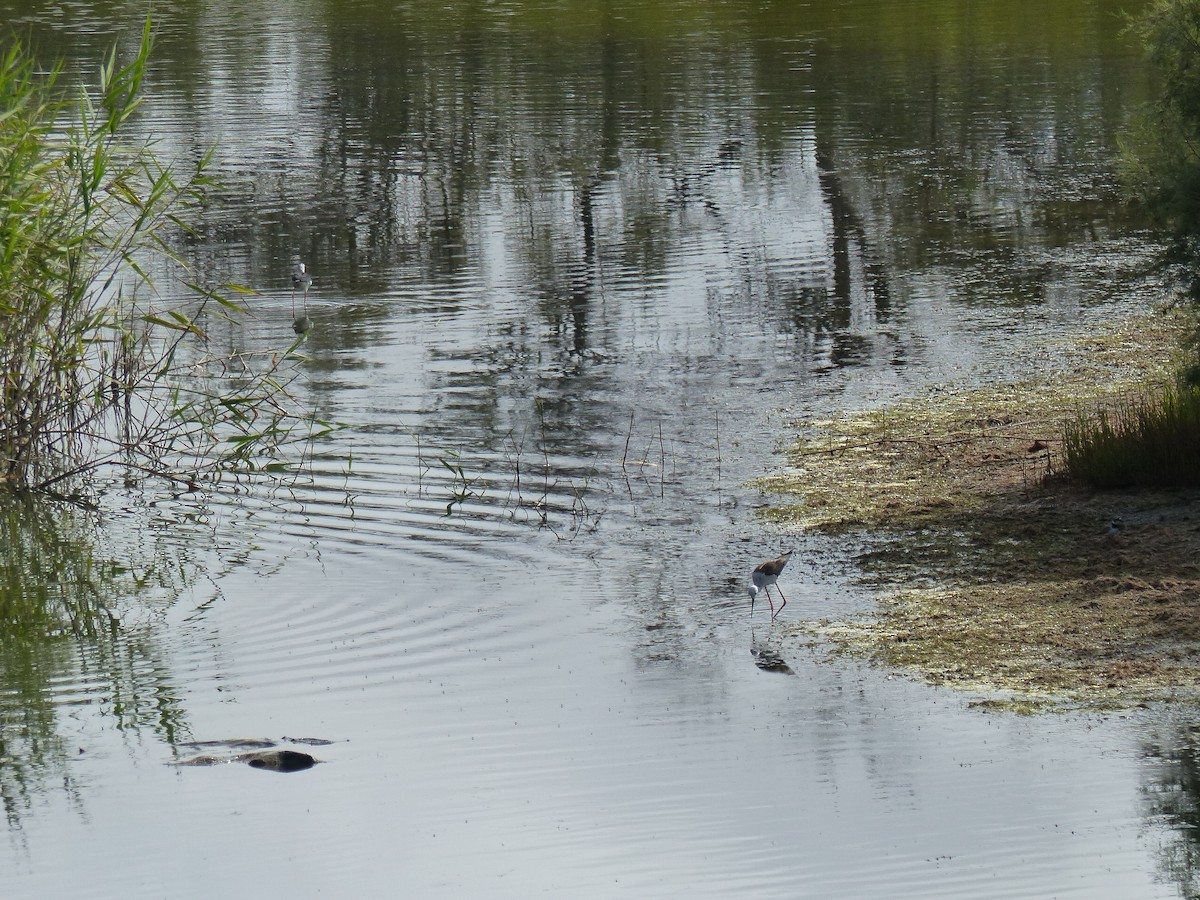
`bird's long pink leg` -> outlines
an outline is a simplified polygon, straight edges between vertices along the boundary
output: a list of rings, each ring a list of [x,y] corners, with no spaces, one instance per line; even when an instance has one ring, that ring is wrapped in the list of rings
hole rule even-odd
[[[780,613],[787,603],[786,597],[778,587],[776,584],[776,588],[779,592],[782,599],[782,602],[779,608],[778,612]],[[772,621],[778,613],[773,609],[772,612]]]
[[[767,593],[769,606],[771,611],[771,621],[773,621],[775,617],[775,610],[769,588],[769,585],[765,585],[763,590]]]

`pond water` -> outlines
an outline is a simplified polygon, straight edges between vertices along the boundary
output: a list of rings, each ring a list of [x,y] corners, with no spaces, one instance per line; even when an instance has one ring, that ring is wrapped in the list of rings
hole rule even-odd
[[[1144,71],[1121,31],[1126,2],[905,2],[406,2],[310,0],[296,3],[155,4],[159,43],[139,124],[166,155],[193,158],[216,140],[222,183],[186,252],[205,276],[254,287],[247,318],[214,337],[230,349],[265,352],[292,342],[291,265],[302,257],[315,277],[306,305],[315,325],[293,370],[297,403],[345,426],[305,448],[295,474],[277,482],[232,478],[213,494],[175,494],[159,483],[109,486],[96,513],[43,505],[5,507],[5,601],[11,609],[66,611],[50,636],[0,635],[0,790],[6,814],[0,897],[531,897],[1195,897],[1195,717],[1190,709],[1027,717],[981,712],[971,700],[813,647],[795,623],[867,610],[874,598],[856,583],[854,540],[783,532],[765,523],[754,479],[778,469],[798,423],[950,384],[1056,371],[1061,340],[1154,301],[1159,289],[1140,275],[1152,247],[1115,197],[1115,138],[1144,94]],[[0,3],[0,19],[85,78],[114,37],[140,25],[140,5]],[[202,753],[241,753],[249,738],[312,753],[321,764],[286,776],[241,765],[175,766]],[[752,565],[793,546],[797,553],[780,582],[790,601],[775,627],[745,600]],[[789,671],[756,666],[773,652]]]

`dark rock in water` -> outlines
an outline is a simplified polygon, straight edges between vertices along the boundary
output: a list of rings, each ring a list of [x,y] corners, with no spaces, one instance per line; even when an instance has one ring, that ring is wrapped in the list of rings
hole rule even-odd
[[[318,761],[307,753],[289,750],[274,750],[245,755],[246,760],[252,768],[270,769],[275,771],[286,772],[298,771],[310,768]]]
[[[277,741],[269,739],[240,738],[236,739],[180,742],[177,746],[203,750],[217,748],[222,748],[230,750],[242,749],[246,750],[257,749],[270,749],[277,745]]]
[[[177,746],[207,751],[191,758],[177,760],[173,764],[179,766],[212,766],[226,763],[243,762],[254,768],[266,769],[282,772],[300,771],[313,767],[319,760],[304,752],[277,748],[276,742],[263,739],[235,739],[220,741],[202,741],[182,742]],[[328,745],[334,741],[314,738],[291,739],[285,738],[287,742],[314,745]],[[223,754],[210,752],[221,747],[231,752]]]
[[[211,766],[224,763],[229,762],[231,758],[207,755],[198,756],[176,761],[172,764],[179,766]]]
[[[332,745],[335,741],[328,739],[295,737],[283,736],[280,741],[288,743],[312,746],[325,746]]]

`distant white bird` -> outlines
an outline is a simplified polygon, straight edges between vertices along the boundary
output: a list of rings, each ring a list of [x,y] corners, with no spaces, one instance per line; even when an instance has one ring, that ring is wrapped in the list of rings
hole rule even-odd
[[[751,581],[748,590],[751,603],[751,614],[753,614],[754,602],[760,592],[766,592],[771,610],[771,622],[786,605],[787,601],[777,583],[778,578],[794,551],[787,551],[778,557],[761,563],[752,570]],[[771,585],[775,585],[783,601],[777,611],[774,606],[769,589]]]
[[[312,328],[312,322],[307,313],[307,294],[312,282],[312,278],[303,261],[298,261],[292,275],[293,288],[292,293],[293,330],[298,334],[305,334]],[[303,290],[302,311],[301,316],[296,316],[294,298],[297,290]]]

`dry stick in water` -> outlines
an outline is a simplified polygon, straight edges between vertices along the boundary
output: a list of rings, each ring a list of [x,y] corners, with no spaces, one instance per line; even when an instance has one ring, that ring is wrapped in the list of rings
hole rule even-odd
[[[716,452],[717,476],[718,490],[721,483],[722,473],[721,469],[722,463],[722,458],[720,438],[720,432],[719,413],[715,414],[716,436]]]
[[[621,465],[623,470],[626,469],[629,446],[631,439],[634,420],[634,412],[631,410],[629,428],[627,433]]]
[[[544,411],[544,405],[539,398],[536,404],[539,419],[540,441],[543,457],[543,487],[541,500],[543,516],[547,514],[549,507],[549,492],[551,485],[549,477],[551,471],[548,452],[548,442],[546,436],[546,427]]]
[[[523,500],[521,478],[521,450],[510,430],[509,436],[509,440],[513,447],[515,458],[515,486],[517,497],[517,504],[519,508],[523,504]]]
[[[631,502],[634,497],[627,470],[627,461],[629,446],[631,440],[634,417],[634,413],[631,409],[630,418],[630,424],[627,432],[624,450],[621,463],[622,472]]]
[[[662,425],[660,420],[658,427],[658,432],[660,448],[660,499],[665,499],[665,447],[663,439]]]
[[[416,443],[418,472],[417,475],[418,498],[423,494],[423,477],[425,470],[422,456],[421,437],[419,432],[413,431]]]

